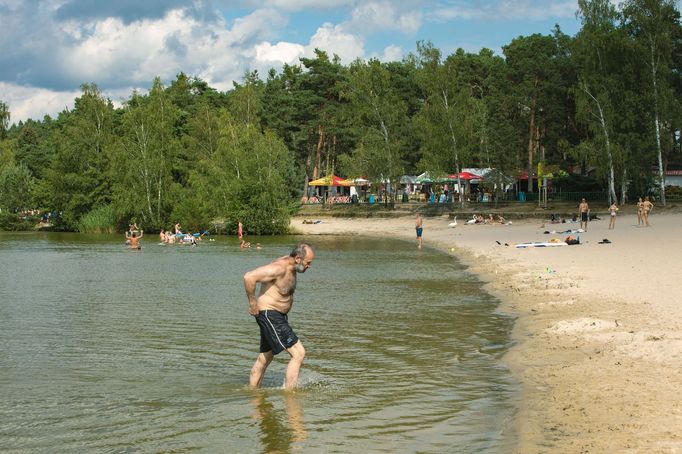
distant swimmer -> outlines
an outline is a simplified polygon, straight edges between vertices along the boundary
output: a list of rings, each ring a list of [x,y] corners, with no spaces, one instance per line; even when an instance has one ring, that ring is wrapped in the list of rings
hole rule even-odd
[[[141,246],[139,243],[139,239],[143,237],[143,231],[140,231],[140,235],[138,236],[136,231],[131,232],[133,233],[127,232],[126,233],[126,239],[127,244],[129,244],[131,249],[141,250]]]
[[[293,298],[297,282],[297,274],[305,272],[310,266],[314,257],[314,251],[308,243],[301,243],[294,247],[290,254],[276,259],[270,263],[248,272],[244,276],[244,285],[249,305],[249,313],[255,317],[260,330],[260,352],[251,370],[249,383],[251,388],[260,388],[265,371],[275,355],[285,350],[292,356],[286,369],[284,387],[289,391],[297,386],[299,372],[305,356],[305,350],[302,344],[288,323],[288,314],[293,304]],[[258,284],[261,285],[257,296],[256,293]]]

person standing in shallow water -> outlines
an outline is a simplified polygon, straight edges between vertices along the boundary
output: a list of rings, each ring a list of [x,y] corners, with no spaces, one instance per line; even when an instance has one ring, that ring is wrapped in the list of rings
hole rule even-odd
[[[417,247],[420,249],[422,248],[422,242],[423,224],[423,220],[422,215],[418,213],[416,216],[415,226],[416,232]]]
[[[139,239],[143,237],[143,231],[140,231],[140,235],[138,237],[136,231],[131,232],[133,233],[126,232],[126,239],[131,249],[141,250],[141,246],[139,243]]]
[[[314,251],[308,243],[301,243],[294,247],[290,254],[276,259],[270,263],[248,272],[244,276],[244,285],[249,305],[249,313],[255,317],[260,330],[260,352],[250,372],[249,386],[256,389],[261,386],[265,372],[275,355],[286,349],[291,358],[286,369],[284,387],[288,390],[294,389],[297,385],[299,372],[305,356],[305,350],[301,342],[288,323],[288,314],[293,304],[293,298],[296,287],[298,273],[304,273],[310,266],[314,257]],[[257,296],[256,293],[258,284],[261,285]]]

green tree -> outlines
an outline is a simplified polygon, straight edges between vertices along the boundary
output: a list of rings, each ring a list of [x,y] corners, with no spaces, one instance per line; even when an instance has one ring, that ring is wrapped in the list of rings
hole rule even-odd
[[[555,36],[535,34],[530,36],[517,38],[503,48],[509,70],[508,72],[516,103],[525,115],[527,119],[527,150],[528,192],[533,192],[532,177],[533,171],[538,155],[540,161],[544,160],[545,145],[552,122],[551,113],[561,106],[557,102],[557,91],[561,85],[562,76],[560,62],[561,53]]]
[[[430,44],[418,43],[420,74],[418,79],[425,96],[424,105],[418,116],[424,153],[421,164],[424,170],[428,170],[434,174],[446,174],[454,168],[456,174],[460,201],[464,203],[463,185],[460,176],[463,162],[470,161],[473,150],[477,145],[475,137],[477,128],[484,124],[485,107],[481,101],[473,96],[473,88],[463,77],[460,65],[463,52],[459,51],[442,62],[440,51]]]
[[[0,208],[13,212],[17,212],[32,208],[32,191],[34,183],[34,179],[27,167],[22,164],[11,163],[0,168]]]
[[[126,102],[122,119],[124,134],[117,151],[115,165],[117,180],[115,190],[117,207],[120,213],[134,218],[151,227],[162,227],[166,221],[177,195],[173,191],[173,173],[181,150],[180,143],[174,132],[174,127],[179,117],[179,109],[172,103],[159,78],[155,78],[147,97],[135,94]]]
[[[574,54],[579,79],[575,92],[578,118],[590,127],[592,146],[584,147],[583,150],[603,150],[603,161],[602,167],[607,175],[609,201],[618,201],[615,190],[616,178],[616,168],[624,166],[622,148],[618,142],[613,141],[618,138],[618,125],[622,119],[620,114],[624,113],[623,94],[628,87],[630,74],[623,70],[629,50],[622,31],[616,26],[620,15],[608,0],[579,0],[580,16],[583,26],[575,39]]]
[[[391,194],[394,198],[398,180],[404,171],[405,151],[403,137],[408,128],[407,106],[391,82],[391,74],[387,67],[376,59],[366,61],[357,60],[351,64],[345,94],[351,102],[350,111],[362,135],[358,146],[351,155],[343,160],[344,167],[353,173],[364,175],[374,182],[385,182],[394,189]]]
[[[664,100],[674,99],[670,82],[672,60],[673,38],[680,28],[680,15],[675,6],[675,0],[627,0],[624,4],[623,15],[626,28],[634,40],[637,47],[637,55],[640,61],[644,62],[648,70],[649,82],[651,88],[652,112],[658,167],[659,185],[662,205],[666,205],[664,164],[661,137],[662,124],[671,123],[667,114],[672,110],[664,104]],[[672,132],[666,137],[672,137]],[[665,117],[664,122],[661,116]]]
[[[5,102],[0,100],[0,140],[5,139],[11,116],[11,114],[8,106]]]
[[[95,207],[108,204],[111,199],[111,178],[109,172],[109,163],[110,151],[114,141],[113,130],[114,109],[111,101],[105,98],[95,84],[83,84],[81,96],[75,100],[74,111],[60,114],[59,127],[55,134],[56,153],[47,176],[49,186],[52,190],[50,204],[52,208],[63,211],[63,219],[67,228],[76,228],[81,217]]]
[[[302,129],[307,138],[305,146],[305,181],[304,190],[307,191],[308,177],[316,179],[324,174],[335,172],[336,162],[339,155],[350,151],[355,141],[355,135],[344,117],[347,100],[342,97],[341,89],[347,81],[347,69],[340,64],[340,59],[335,55],[331,59],[325,51],[315,49],[315,58],[300,58],[301,62],[305,70],[299,78],[299,87],[304,101],[300,106],[304,115],[298,115],[302,122]]]
[[[255,69],[254,71],[245,73],[242,83],[233,82],[234,87],[228,97],[228,104],[230,111],[248,127],[260,127],[260,117],[262,110],[262,101],[264,89],[264,84],[259,78],[258,73]]]
[[[219,116],[219,138],[215,155],[211,158],[202,159],[190,178],[190,184],[195,196],[196,214],[204,219],[224,218],[229,228],[235,227],[239,221],[243,223],[247,232],[255,234],[272,234],[285,232],[288,227],[290,212],[290,199],[285,176],[290,172],[293,165],[292,155],[285,146],[282,140],[270,131],[262,132],[255,128],[235,119],[229,112],[223,111]]]

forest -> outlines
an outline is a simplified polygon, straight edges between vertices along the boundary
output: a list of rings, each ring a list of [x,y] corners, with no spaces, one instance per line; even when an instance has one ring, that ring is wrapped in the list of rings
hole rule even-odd
[[[448,55],[429,42],[417,41],[415,50],[400,61],[356,60],[344,66],[338,57],[321,50],[295,64],[271,69],[265,76],[251,70],[227,92],[218,91],[199,78],[181,73],[167,84],[156,77],[147,93],[134,92],[117,108],[93,82],[84,83],[72,109],[66,109],[54,117],[13,122],[7,103],[0,100],[0,229],[32,228],[25,219],[28,209],[54,213],[55,229],[86,232],[121,232],[133,221],[149,232],[179,223],[193,230],[204,229],[219,219],[226,231],[233,231],[240,220],[252,235],[284,233],[309,180],[332,173],[395,184],[402,175],[428,171],[434,175],[459,172],[466,167],[490,167],[507,175],[532,174],[540,162],[546,173],[589,176],[618,204],[643,194],[655,194],[660,204],[666,205],[665,170],[682,168],[682,32],[679,12],[674,0],[628,0],[617,7],[608,0],[578,0],[581,29],[570,37],[557,27],[546,34],[519,36],[503,47],[501,56],[486,48],[474,54],[458,49]]]

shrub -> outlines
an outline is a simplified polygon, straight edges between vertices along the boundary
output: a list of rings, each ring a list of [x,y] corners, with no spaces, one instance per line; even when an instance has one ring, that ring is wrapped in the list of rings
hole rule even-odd
[[[115,233],[117,221],[116,218],[115,211],[112,205],[105,205],[94,209],[89,212],[80,219],[78,226],[78,230],[82,233]]]

